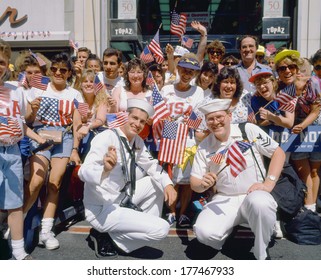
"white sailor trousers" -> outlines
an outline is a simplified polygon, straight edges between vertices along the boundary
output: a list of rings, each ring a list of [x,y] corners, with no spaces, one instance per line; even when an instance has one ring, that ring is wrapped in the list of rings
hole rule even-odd
[[[90,212],[86,210],[86,215],[92,215],[96,212],[95,217],[87,217],[93,227],[100,232],[108,232],[110,236],[119,248],[125,252],[129,253],[137,249],[147,245],[151,241],[157,241],[166,237],[169,231],[169,223],[160,217],[164,200],[164,196],[163,191],[159,189],[149,176],[146,176],[136,182],[136,190],[132,201],[141,208],[143,212],[136,211],[131,209],[120,207],[117,203],[113,204],[107,203],[103,207],[97,206],[97,211],[90,205]]]
[[[194,232],[198,240],[202,243],[212,247],[215,249],[220,250],[227,238],[232,232],[234,227],[244,223],[248,224],[255,236],[255,239],[253,251],[254,256],[258,259],[265,259],[267,255],[266,253],[266,249],[270,241],[273,231],[273,227],[276,220],[276,214],[277,204],[271,194],[265,191],[258,190],[246,195],[240,195],[230,196],[217,194],[213,198],[211,202],[207,204],[199,215],[194,226]]]

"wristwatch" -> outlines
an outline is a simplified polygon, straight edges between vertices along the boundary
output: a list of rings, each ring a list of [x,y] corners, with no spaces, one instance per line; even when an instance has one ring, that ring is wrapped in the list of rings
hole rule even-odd
[[[276,176],[272,175],[268,175],[267,178],[272,181],[275,182],[276,182]]]

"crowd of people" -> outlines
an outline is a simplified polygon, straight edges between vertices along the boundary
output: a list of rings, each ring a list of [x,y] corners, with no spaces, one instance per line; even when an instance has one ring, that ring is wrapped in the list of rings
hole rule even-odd
[[[89,237],[97,256],[113,256],[119,253],[126,254],[146,245],[149,241],[162,239],[167,236],[170,226],[176,222],[177,227],[193,227],[195,235],[200,242],[219,250],[236,225],[247,224],[255,235],[254,256],[258,259],[267,259],[267,248],[272,236],[282,236],[277,214],[277,204],[270,193],[280,175],[285,161],[290,161],[307,188],[304,206],[315,212],[320,182],[321,152],[285,153],[269,135],[269,131],[279,127],[287,128],[294,134],[299,134],[310,125],[321,125],[320,108],[321,80],[321,49],[309,59],[303,59],[298,51],[282,48],[267,56],[255,37],[248,34],[238,39],[240,59],[228,54],[223,44],[218,39],[208,43],[206,28],[194,21],[191,26],[200,33],[200,40],[196,54],[181,46],[166,45],[163,64],[147,63],[136,57],[124,63],[121,51],[107,47],[100,58],[85,47],[79,48],[74,58],[65,53],[58,53],[49,60],[40,53],[21,52],[15,62],[16,74],[10,71],[11,48],[7,42],[0,40],[0,227],[3,238],[9,238],[13,260],[33,259],[25,249],[23,233],[24,219],[38,198],[42,187],[46,187],[45,197],[42,201],[42,214],[39,238],[39,244],[50,250],[59,248],[59,242],[54,233],[54,223],[59,202],[59,193],[67,166],[71,161],[80,166],[78,176],[84,183],[84,197],[85,217],[92,227]],[[170,114],[160,122],[170,121],[176,125],[184,124],[193,112],[202,119],[198,127],[188,129],[183,163],[160,165],[158,155],[160,138],[155,137],[153,127],[153,91],[157,88]],[[207,203],[199,214],[193,213],[192,202],[199,192],[208,194]],[[276,98],[285,90],[296,102],[292,110],[286,109]],[[119,127],[111,128],[106,120],[107,114],[126,115],[126,120]],[[243,123],[254,153],[236,146],[244,140],[239,125]],[[34,83],[38,76],[49,79],[44,88]],[[150,83],[150,73],[154,81]],[[258,170],[263,170],[264,178]]]

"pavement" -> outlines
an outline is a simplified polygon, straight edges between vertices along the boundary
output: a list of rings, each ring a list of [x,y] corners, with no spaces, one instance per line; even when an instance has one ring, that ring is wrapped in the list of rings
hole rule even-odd
[[[120,255],[112,259],[121,260],[253,260],[255,256],[250,252],[254,242],[254,236],[249,229],[242,227],[237,227],[220,252],[200,243],[196,240],[195,236],[191,229],[177,229],[175,226],[170,229],[168,236],[163,240],[159,242],[152,242],[147,246],[137,250],[126,256]],[[90,226],[85,220],[77,220],[71,219],[56,226],[56,230],[57,238],[60,243],[60,248],[52,251],[36,246],[30,249],[33,257],[37,260],[98,260],[94,252],[88,245],[86,239],[89,233]],[[270,245],[269,252],[272,260],[321,260],[321,245],[298,245],[286,239],[275,239]],[[7,245],[5,240],[0,240],[0,259],[7,259]]]

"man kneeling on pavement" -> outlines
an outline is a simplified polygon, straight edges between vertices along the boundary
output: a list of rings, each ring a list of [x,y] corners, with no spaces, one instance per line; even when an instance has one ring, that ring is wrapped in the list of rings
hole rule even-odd
[[[215,193],[211,200],[204,208],[198,217],[194,226],[195,235],[199,241],[219,251],[235,226],[245,223],[248,224],[255,236],[253,255],[259,260],[269,258],[267,250],[276,220],[277,203],[270,193],[274,187],[277,180],[282,170],[286,155],[274,140],[256,125],[249,123],[245,124],[245,131],[249,142],[244,142],[241,131],[237,124],[231,124],[231,114],[229,108],[231,100],[216,99],[198,108],[205,115],[208,128],[212,133],[200,143],[194,159],[191,175],[191,186],[194,191],[201,193],[213,187]],[[261,174],[257,165],[259,165],[264,175],[266,171],[262,159],[263,155],[271,158],[266,178],[262,178]],[[250,147],[252,145],[253,156]],[[254,157],[258,160],[256,164]]]
[[[168,175],[148,152],[143,141],[138,135],[142,130],[148,118],[154,114],[154,109],[146,100],[133,98],[128,100],[128,122],[117,129],[109,129],[97,135],[91,142],[91,148],[79,171],[79,178],[85,182],[84,191],[84,201],[86,220],[92,225],[91,236],[93,240],[97,256],[113,256],[119,253],[129,253],[148,244],[148,242],[160,240],[166,237],[169,231],[169,223],[160,217],[164,200],[170,205],[175,201],[177,194]],[[130,183],[136,181],[136,186]],[[133,188],[128,193],[128,189]]]

